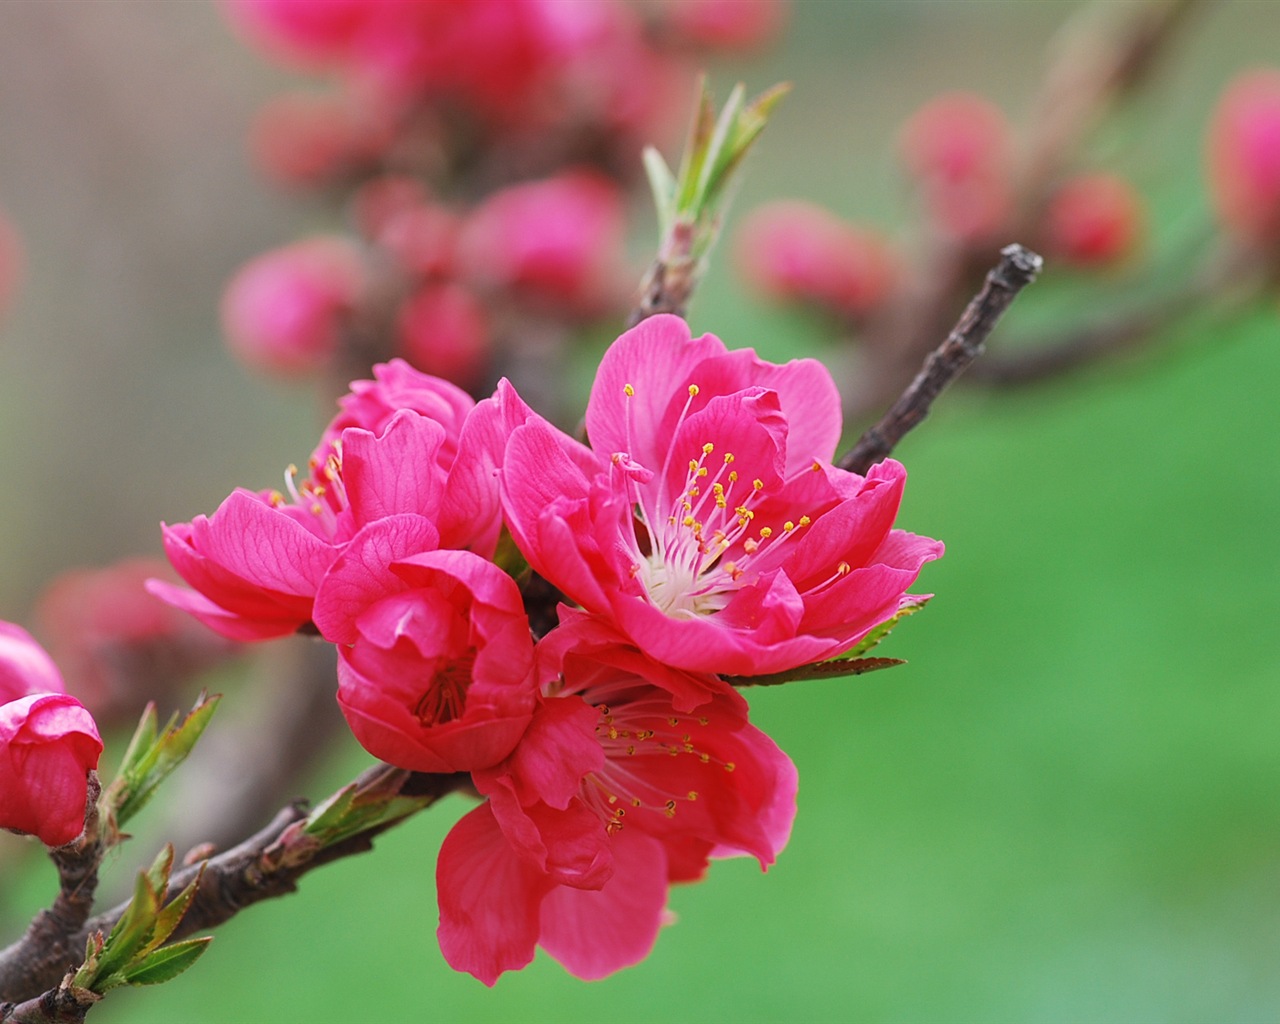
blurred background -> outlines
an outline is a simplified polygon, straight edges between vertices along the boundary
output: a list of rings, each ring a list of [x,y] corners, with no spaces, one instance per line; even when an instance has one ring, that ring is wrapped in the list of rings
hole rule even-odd
[[[881,649],[910,665],[859,679],[811,682],[751,694],[754,719],[794,758],[801,775],[800,808],[791,845],[766,877],[745,860],[717,863],[706,883],[672,891],[677,917],[646,962],[600,983],[579,983],[546,957],[489,990],[445,966],[435,944],[434,860],[441,838],[467,805],[457,796],[379,839],[377,850],[309,875],[294,897],[253,908],[220,929],[208,955],[188,974],[156,991],[114,992],[93,1015],[99,1021],[728,1020],[1268,1021],[1280,1017],[1280,587],[1277,385],[1280,380],[1280,312],[1273,297],[1230,316],[1190,316],[1152,349],[1010,394],[954,390],[897,452],[911,473],[900,525],[945,540],[949,550],[916,587],[938,596]],[[246,258],[332,220],[323,204],[274,191],[251,169],[244,140],[254,109],[290,77],[237,40],[214,5],[120,1],[0,4],[0,202],[25,241],[25,283],[0,333],[0,617],[31,625],[34,601],[54,573],[160,549],[157,524],[211,511],[233,486],[268,487],[309,451],[330,409],[306,386],[265,381],[235,364],[220,341],[217,306],[226,280]],[[755,91],[782,79],[795,84],[754,154],[734,210],[788,195],[814,200],[847,217],[893,230],[909,207],[893,157],[898,126],[942,89],[975,90],[1022,118],[1057,29],[1079,5],[1068,2],[799,2],[776,48],[711,68],[721,95],[740,77]],[[1210,229],[1202,166],[1203,134],[1217,95],[1237,69],[1276,60],[1280,5],[1242,0],[1200,11],[1150,89],[1104,141],[1150,202],[1150,245],[1170,247]],[[775,358],[818,353],[845,365],[820,320],[767,306],[746,294],[725,248],[690,312],[693,326]],[[1011,335],[1092,315],[1098,297],[1050,268],[1001,328]],[[52,871],[35,863],[6,871],[0,913],[11,933],[52,891]],[[307,786],[319,798],[368,761],[349,741]],[[635,253],[651,252],[652,222],[638,215],[630,228]]]

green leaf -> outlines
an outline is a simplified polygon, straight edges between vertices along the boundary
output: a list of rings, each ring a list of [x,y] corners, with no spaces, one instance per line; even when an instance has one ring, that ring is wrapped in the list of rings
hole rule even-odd
[[[675,217],[675,205],[677,182],[666,162],[656,148],[649,146],[643,150],[642,159],[659,218],[659,232],[662,237],[668,233]]]
[[[178,724],[176,713],[156,738],[154,708],[149,708],[138,728],[117,778],[108,789],[109,808],[117,825],[122,825],[142,808],[169,774],[185,760],[209,723],[220,697],[201,694],[191,712]]]
[[[193,900],[203,876],[203,866],[196,878],[157,913],[152,937],[143,949],[143,953],[149,953],[162,945],[172,934],[185,915]]]
[[[184,972],[200,958],[213,940],[212,935],[180,942],[155,950],[122,973],[122,982],[134,986],[161,984],[171,980]]]
[[[110,987],[111,976],[122,970],[148,941],[152,933],[161,901],[146,872],[139,872],[133,898],[107,937],[94,975],[84,986],[95,991]]]

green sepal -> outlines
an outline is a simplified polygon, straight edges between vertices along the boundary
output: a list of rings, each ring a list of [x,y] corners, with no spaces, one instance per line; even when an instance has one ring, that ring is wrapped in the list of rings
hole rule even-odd
[[[778,672],[754,676],[725,676],[724,681],[735,687],[780,685],[791,682],[859,675],[905,664],[905,660],[892,658],[865,658],[861,659],[835,659],[813,664],[804,665]]]
[[[408,773],[401,771],[388,774],[371,786],[353,782],[337,791],[311,811],[302,824],[302,834],[327,847],[386,823],[400,819],[434,802],[435,796],[402,796],[399,791]]]
[[[213,935],[186,940],[154,950],[122,973],[122,983],[133,986],[154,985],[169,981],[183,973],[199,959],[213,940]]]
[[[904,619],[924,608],[931,599],[932,595],[924,596],[911,595],[908,603],[903,605],[894,616],[873,628],[857,645],[834,660],[841,661],[856,659],[861,657],[876,647]]]

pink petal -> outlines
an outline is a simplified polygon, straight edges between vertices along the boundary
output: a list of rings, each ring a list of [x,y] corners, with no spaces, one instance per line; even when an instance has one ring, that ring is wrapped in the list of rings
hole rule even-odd
[[[693,339],[686,321],[673,315],[651,316],[619,337],[602,357],[588,404],[585,423],[594,451],[607,457],[616,452],[627,452],[641,464],[659,469],[672,432],[673,421],[689,398],[687,389],[689,373],[702,361],[725,352],[725,345],[712,334]],[[629,384],[634,394],[628,398],[625,389]]]
[[[388,594],[404,590],[407,586],[391,569],[391,562],[434,547],[438,541],[438,533],[429,520],[419,515],[401,514],[378,520],[362,528],[334,561],[317,592],[313,616],[317,629],[332,643],[351,644],[358,638],[357,617],[368,604]]]
[[[453,968],[470,973],[490,987],[504,971],[520,969],[532,961],[539,932],[540,904],[553,883],[510,847],[487,804],[473,809],[454,826],[442,844],[437,867],[437,892],[441,919],[437,933],[442,954]]]
[[[667,867],[664,846],[651,837],[625,829],[614,837],[612,844],[616,868],[613,876],[601,890],[585,890],[562,886],[553,890],[542,902],[540,944],[572,974],[585,980],[596,980],[643,960],[650,953],[662,923],[667,893]]]
[[[191,543],[205,558],[232,574],[263,588],[286,594],[311,596],[334,558],[334,548],[248,491],[237,490],[226,499],[210,519],[199,517],[191,523]]]
[[[393,417],[380,436],[359,428],[350,428],[342,433],[342,476],[356,527],[397,513],[414,513],[434,517],[443,490],[444,474],[437,466],[437,454],[444,442],[444,429],[440,424],[408,410],[402,410]]]

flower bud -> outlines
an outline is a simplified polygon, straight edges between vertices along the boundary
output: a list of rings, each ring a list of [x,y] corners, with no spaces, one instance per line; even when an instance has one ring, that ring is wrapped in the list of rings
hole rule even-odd
[[[696,45],[716,49],[738,51],[755,49],[769,42],[780,33],[787,14],[787,6],[784,0],[676,0],[667,5],[666,16],[672,28],[683,38]]]
[[[352,242],[339,237],[315,237],[264,253],[243,266],[229,284],[222,300],[222,322],[227,341],[234,354],[253,368],[286,376],[316,371],[331,357],[339,342],[342,318],[352,309],[364,286],[364,268],[359,250]]]
[[[0,827],[35,835],[49,847],[70,843],[83,829],[89,771],[96,767],[103,746],[91,714],[74,698],[65,694],[62,678],[51,658],[27,632],[14,624],[0,621]]]
[[[478,385],[484,378],[490,356],[490,334],[484,310],[472,294],[457,284],[445,283],[424,287],[406,302],[398,317],[400,352],[409,363],[421,370],[468,388]]]
[[[1008,217],[1012,203],[1012,132],[1001,110],[980,96],[957,92],[939,95],[917,111],[904,126],[901,137],[901,153],[907,169],[919,182],[928,215],[942,231],[966,243],[980,240],[994,234]]]
[[[1210,124],[1207,157],[1209,184],[1218,214],[1227,229],[1252,242],[1273,246],[1280,244],[1280,69],[1257,69],[1243,74],[1235,79],[1220,99]]]
[[[464,273],[479,284],[511,290],[525,297],[589,309],[610,298],[620,270],[624,227],[623,203],[616,185],[600,175],[582,171],[565,173],[547,180],[518,184],[495,194],[473,213],[463,230],[461,257]]]
[[[895,272],[888,246],[878,237],[846,223],[822,207],[799,201],[785,201],[768,204],[752,211],[736,239],[735,253],[740,269],[750,284],[775,299],[813,301],[841,314],[863,315],[880,305],[892,289]]]
[[[1082,267],[1098,266],[1116,262],[1133,252],[1141,239],[1144,223],[1142,199],[1129,182],[1115,175],[1099,173],[1076,177],[1066,182],[1054,195],[1048,207],[1046,248],[1052,253]]]

